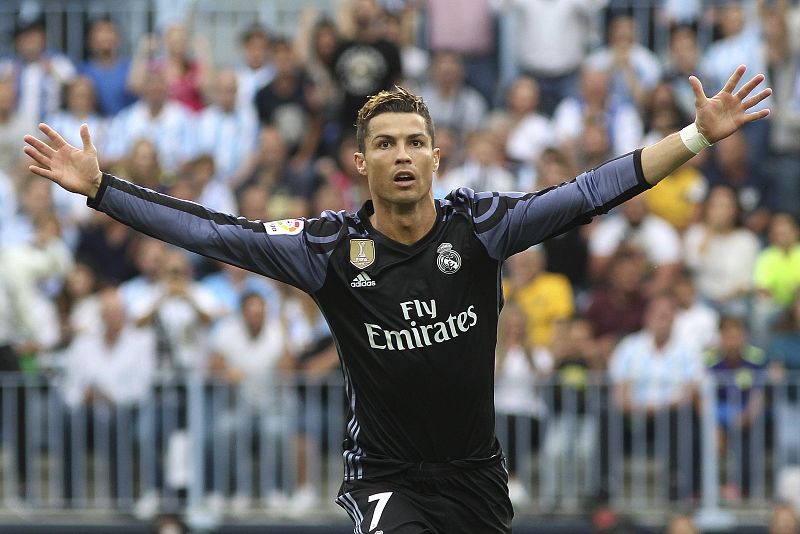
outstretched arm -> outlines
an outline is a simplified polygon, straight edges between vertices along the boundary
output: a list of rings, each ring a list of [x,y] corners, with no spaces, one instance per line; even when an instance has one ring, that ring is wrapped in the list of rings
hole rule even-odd
[[[711,98],[706,97],[700,80],[692,75],[689,79],[695,93],[696,118],[694,124],[698,132],[710,145],[730,135],[747,123],[766,117],[770,112],[766,109],[751,113],[747,111],[769,96],[772,92],[770,88],[763,89],[754,96],[749,96],[764,79],[764,74],[758,74],[745,84],[734,94],[733,91],[747,69],[742,65],[737,68],[721,91]],[[643,149],[641,158],[644,177],[651,184],[656,184],[694,156],[696,152],[690,150],[684,142],[680,133],[673,133],[655,144]]]

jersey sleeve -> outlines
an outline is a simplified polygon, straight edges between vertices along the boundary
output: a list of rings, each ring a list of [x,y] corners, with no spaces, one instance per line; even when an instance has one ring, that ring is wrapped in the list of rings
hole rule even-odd
[[[460,197],[471,205],[471,212],[476,233],[492,257],[500,261],[535,244],[560,234],[580,224],[588,223],[593,216],[606,213],[614,207],[651,187],[644,178],[641,165],[641,149],[607,162],[596,168],[581,174],[571,181],[534,193],[508,193],[486,192],[477,193],[461,188],[450,195]]]
[[[145,234],[199,254],[231,264],[297,287],[309,293],[317,291],[323,284],[329,258],[335,242],[345,226],[336,219],[337,215],[326,211],[327,219],[298,219],[265,223],[212,211],[198,204],[154,192],[105,173],[100,188],[95,198],[88,201],[88,205]]]

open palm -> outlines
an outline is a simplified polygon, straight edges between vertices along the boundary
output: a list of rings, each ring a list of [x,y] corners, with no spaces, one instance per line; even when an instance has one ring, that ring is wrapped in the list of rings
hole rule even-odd
[[[746,69],[743,64],[736,69],[720,92],[710,98],[706,97],[701,83],[698,78],[691,76],[689,80],[694,90],[696,111],[696,124],[698,129],[710,143],[714,143],[730,135],[745,124],[766,117],[770,112],[766,109],[751,113],[746,112],[772,94],[770,88],[764,89],[753,96],[749,96],[752,92],[764,79],[764,75],[760,74],[754,77],[746,83],[735,93],[732,92],[741,79]]]
[[[93,198],[98,190],[101,182],[102,175],[100,171],[97,156],[97,151],[91,141],[88,126],[84,123],[80,128],[80,133],[83,144],[83,149],[76,148],[65,141],[61,135],[46,124],[41,123],[38,128],[52,141],[52,146],[30,135],[25,135],[24,140],[27,144],[23,151],[37,163],[29,166],[30,171],[54,182],[66,190]]]

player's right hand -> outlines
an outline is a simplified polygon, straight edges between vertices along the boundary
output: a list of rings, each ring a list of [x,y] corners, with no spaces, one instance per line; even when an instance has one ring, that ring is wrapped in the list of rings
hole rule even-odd
[[[31,135],[25,135],[24,140],[27,144],[23,151],[37,163],[29,166],[30,171],[54,182],[68,191],[81,194],[94,199],[101,184],[102,174],[99,168],[96,147],[92,144],[87,123],[80,126],[80,133],[84,148],[79,149],[66,142],[59,133],[46,124],[40,122],[39,129],[53,142],[51,146]]]

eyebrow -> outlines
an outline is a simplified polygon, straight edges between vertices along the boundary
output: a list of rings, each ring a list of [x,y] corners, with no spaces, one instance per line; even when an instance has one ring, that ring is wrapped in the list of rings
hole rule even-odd
[[[396,140],[395,136],[388,134],[378,134],[373,137],[373,142],[375,141],[384,139],[389,140]],[[426,134],[423,132],[416,132],[412,134],[410,134],[406,137],[409,139],[415,139],[421,137],[426,137]]]

